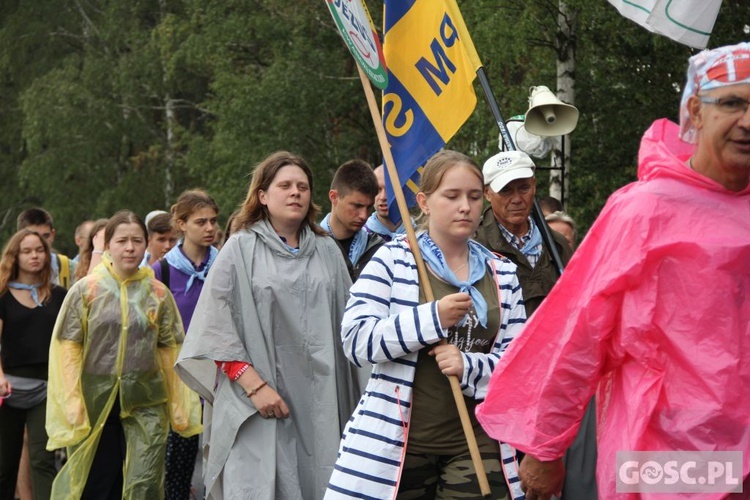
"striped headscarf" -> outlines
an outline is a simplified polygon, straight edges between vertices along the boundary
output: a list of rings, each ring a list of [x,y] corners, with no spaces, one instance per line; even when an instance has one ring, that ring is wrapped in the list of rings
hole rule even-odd
[[[696,143],[696,131],[690,119],[687,104],[690,97],[704,91],[708,91],[726,86],[740,84],[750,84],[750,43],[744,42],[737,44],[703,51],[690,58],[686,82],[680,106],[680,136],[685,142]]]

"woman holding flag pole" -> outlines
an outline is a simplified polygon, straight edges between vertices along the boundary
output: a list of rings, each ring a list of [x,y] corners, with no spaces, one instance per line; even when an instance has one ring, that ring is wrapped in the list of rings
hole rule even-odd
[[[390,147],[397,141],[393,135],[386,136],[384,122],[393,122],[386,116],[381,117],[368,77],[379,88],[384,90],[384,99],[399,99],[398,93],[388,92],[391,79],[396,76],[392,62],[402,60],[401,68],[413,68],[417,59],[423,64],[424,55],[407,48],[416,46],[407,34],[415,30],[396,30],[407,37],[400,42],[391,36],[384,50],[380,50],[380,43],[365,6],[358,0],[353,0],[345,5],[328,0],[328,5],[339,30],[358,64],[358,70],[381,148],[401,218],[408,221],[409,215],[406,200],[399,180],[399,170],[405,166],[409,168],[422,164],[427,158],[401,157],[396,163]],[[396,24],[418,24],[417,33],[426,34],[435,29],[449,38],[442,41],[453,49],[445,51],[460,59],[462,67],[478,68],[482,65],[477,55],[454,0],[430,2],[426,0],[419,4],[426,9],[414,9],[417,2],[401,3],[390,2],[395,10],[386,5],[384,14],[386,38]],[[473,109],[476,99],[468,72],[461,71],[462,77],[450,80],[455,91],[441,93],[448,97],[430,108],[442,117],[447,117],[439,110],[450,109],[452,119],[444,134],[426,136],[420,132],[429,129],[422,126],[407,127],[415,133],[406,133],[402,128],[399,133],[402,154],[404,149],[416,152],[417,156],[422,155],[428,150],[437,151],[469,115],[455,111]],[[481,495],[488,496],[492,493],[488,481],[458,377],[449,374],[448,379],[465,437]],[[378,48],[379,63],[374,66],[359,51],[360,44],[352,42],[347,20],[353,16],[358,19],[358,25],[371,25],[370,46]],[[411,224],[406,224],[407,241],[413,254],[413,263],[427,302],[433,302],[433,295],[425,265]],[[515,451],[502,445],[504,466],[514,499],[523,497],[517,477],[514,457]],[[383,55],[389,47],[391,51],[389,66],[386,73]],[[427,45],[434,47],[437,39]],[[420,114],[422,121],[429,116]],[[409,97],[412,106],[418,105]],[[400,107],[393,105],[391,111]],[[412,70],[406,72],[413,77]],[[405,16],[407,11],[414,15]],[[413,177],[410,173],[403,178]],[[398,492],[392,491],[392,497]],[[362,496],[355,492],[356,497]]]
[[[509,494],[502,473],[499,443],[488,438],[473,416],[473,407],[483,398],[493,368],[526,319],[514,264],[489,252],[470,239],[479,222],[482,205],[483,180],[481,171],[473,160],[455,151],[443,151],[432,157],[425,166],[417,199],[426,221],[416,243],[429,268],[429,282],[438,300],[426,301],[411,244],[401,237],[379,250],[353,286],[342,324],[344,351],[355,365],[374,364],[367,389],[344,433],[326,499],[347,498],[481,498],[475,472],[447,376],[457,376],[471,417],[484,468],[488,474],[492,498],[508,498]],[[513,450],[504,446],[503,456],[513,457]]]

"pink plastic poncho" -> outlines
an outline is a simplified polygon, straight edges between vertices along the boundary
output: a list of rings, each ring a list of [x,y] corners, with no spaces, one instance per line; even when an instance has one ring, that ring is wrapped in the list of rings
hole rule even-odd
[[[588,400],[597,391],[598,447],[597,481],[601,498],[616,498],[616,451],[675,450],[723,451],[742,450],[744,475],[750,471],[750,188],[736,193],[693,171],[685,163],[694,147],[678,140],[678,126],[666,120],[656,121],[642,139],[638,180],[613,194],[553,290],[509,348],[493,374],[487,398],[477,411],[478,420],[493,438],[506,442],[543,461],[561,458],[574,439]],[[670,498],[662,493],[653,498]]]

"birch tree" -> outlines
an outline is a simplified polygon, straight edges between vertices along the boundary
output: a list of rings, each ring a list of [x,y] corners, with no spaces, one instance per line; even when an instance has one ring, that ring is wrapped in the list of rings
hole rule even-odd
[[[557,95],[560,100],[571,105],[575,105],[575,83],[577,28],[578,9],[569,6],[565,1],[561,0],[558,4],[557,20],[557,35],[555,39],[555,43],[557,78]],[[563,201],[565,206],[567,205],[570,191],[569,179],[572,168],[571,155],[571,133],[561,137],[556,137],[552,157],[551,167],[555,168],[550,172],[549,195]]]

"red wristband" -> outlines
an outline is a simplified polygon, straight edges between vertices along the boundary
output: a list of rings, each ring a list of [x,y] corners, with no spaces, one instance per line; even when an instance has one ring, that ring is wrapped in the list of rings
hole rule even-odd
[[[248,369],[250,365],[246,362],[232,361],[222,362],[220,366],[223,373],[225,373],[230,380],[235,381]]]

